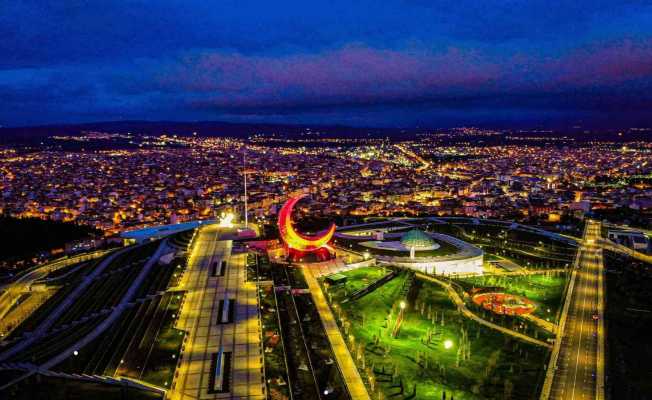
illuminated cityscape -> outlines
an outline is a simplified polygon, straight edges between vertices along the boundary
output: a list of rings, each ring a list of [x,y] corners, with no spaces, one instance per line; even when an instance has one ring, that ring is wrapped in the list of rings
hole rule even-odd
[[[543,2],[368,3],[364,2],[223,4],[161,1],[156,4],[107,2],[14,2],[0,12],[0,96],[0,400],[41,400],[238,400],[638,400],[651,399],[652,253],[652,6],[643,3]]]

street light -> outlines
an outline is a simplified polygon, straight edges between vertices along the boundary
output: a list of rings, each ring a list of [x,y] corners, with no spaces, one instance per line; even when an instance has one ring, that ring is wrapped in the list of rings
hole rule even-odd
[[[448,339],[444,341],[444,347],[445,349],[449,349],[453,347],[453,341],[449,339]]]
[[[402,310],[405,309],[406,305],[405,301],[401,301],[399,305],[400,305],[400,307]]]

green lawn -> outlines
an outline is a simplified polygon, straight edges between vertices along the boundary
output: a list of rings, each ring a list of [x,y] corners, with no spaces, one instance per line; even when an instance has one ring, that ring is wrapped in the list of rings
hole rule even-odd
[[[156,337],[148,359],[143,372],[142,380],[161,387],[169,388],[172,382],[173,377],[178,359],[185,335],[183,331],[173,328],[179,311],[183,296],[182,292],[173,292],[174,294],[167,308],[162,326]]]
[[[363,344],[366,369],[373,368],[375,377],[385,398],[441,399],[444,389],[449,399],[452,394],[457,399],[508,398],[536,398],[538,391],[538,384],[543,375],[543,368],[548,356],[548,351],[531,345],[515,341],[497,332],[483,327],[459,315],[447,295],[440,287],[428,282],[417,281],[416,310],[414,305],[409,305],[398,338],[390,337],[398,311],[403,284],[408,274],[401,275],[360,299],[342,305],[344,318],[351,322],[346,336],[353,335],[357,347]],[[470,358],[457,362],[459,349],[465,349]],[[404,395],[396,395],[400,390],[396,385],[399,380],[404,384]],[[453,346],[446,350],[444,343],[449,340]],[[416,396],[411,398],[412,390],[416,383]],[[394,311],[388,323],[387,318],[393,307]],[[427,334],[429,330],[433,332],[428,343]],[[396,370],[398,377],[393,379],[391,375]],[[363,377],[369,372],[363,370]]]
[[[479,287],[500,287],[505,288],[506,292],[524,296],[537,303],[537,308],[534,315],[545,319],[549,317],[551,321],[556,320],[558,310],[562,307],[563,295],[566,282],[566,273],[552,273],[522,276],[493,276],[466,278],[457,281],[466,288]]]
[[[362,267],[353,270],[342,272],[339,274],[346,276],[347,280],[345,284],[333,289],[332,293],[335,299],[340,299],[344,297],[345,293],[349,295],[369,285],[391,272],[391,270],[383,267]]]

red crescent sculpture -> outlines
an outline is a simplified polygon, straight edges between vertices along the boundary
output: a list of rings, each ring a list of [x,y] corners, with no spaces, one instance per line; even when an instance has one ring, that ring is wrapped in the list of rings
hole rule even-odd
[[[337,227],[333,223],[326,232],[322,234],[313,236],[305,235],[298,232],[294,229],[291,215],[295,204],[307,195],[306,194],[291,198],[284,204],[279,213],[278,226],[281,238],[289,248],[304,252],[314,251],[323,248],[331,239]]]

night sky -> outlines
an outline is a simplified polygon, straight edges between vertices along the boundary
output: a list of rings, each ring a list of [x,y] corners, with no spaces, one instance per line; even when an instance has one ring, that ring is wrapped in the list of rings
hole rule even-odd
[[[0,125],[11,126],[51,123],[142,119],[155,120],[219,120],[241,122],[270,122],[402,127],[436,127],[468,125],[575,124],[605,126],[652,126],[652,5],[650,1],[583,0],[563,1],[538,0],[364,1],[164,1],[7,1],[0,6]]]

